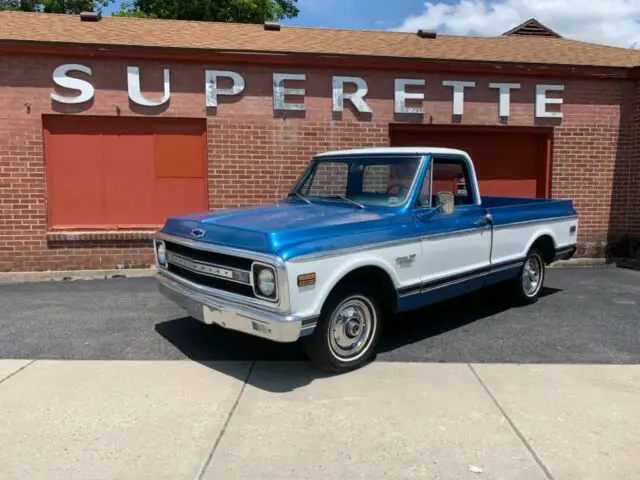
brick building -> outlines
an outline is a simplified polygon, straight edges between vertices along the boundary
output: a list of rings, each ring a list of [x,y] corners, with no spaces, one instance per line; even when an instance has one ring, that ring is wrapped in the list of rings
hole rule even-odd
[[[314,152],[355,147],[425,145],[465,148],[474,157],[483,194],[573,198],[581,220],[579,256],[632,255],[632,240],[640,236],[640,118],[639,51],[566,40],[532,20],[499,37],[481,38],[436,35],[432,32],[392,33],[136,19],[1,12],[0,25],[0,271],[20,271],[149,266],[153,262],[149,238],[168,215],[274,201],[285,194]]]

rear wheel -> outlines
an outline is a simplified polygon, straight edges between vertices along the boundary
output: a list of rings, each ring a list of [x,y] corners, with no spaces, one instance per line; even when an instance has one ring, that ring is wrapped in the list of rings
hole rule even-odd
[[[375,353],[380,337],[383,312],[372,290],[361,287],[346,287],[332,293],[325,303],[317,327],[312,335],[303,339],[303,344],[306,353],[312,365],[324,371],[331,373],[338,373],[352,370],[361,367],[371,359]]]
[[[512,292],[515,298],[516,303],[523,305],[531,304],[536,302],[542,289],[546,271],[546,265],[542,253],[536,249],[531,249],[528,254],[518,276],[511,281]]]

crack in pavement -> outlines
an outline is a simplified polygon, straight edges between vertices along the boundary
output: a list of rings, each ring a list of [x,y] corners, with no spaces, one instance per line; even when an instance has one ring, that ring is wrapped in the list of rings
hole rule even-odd
[[[15,376],[31,365],[36,362],[36,359],[34,359],[29,362],[15,371],[11,373],[5,377],[1,379],[0,380],[0,384],[4,383],[6,381]]]
[[[248,381],[254,369],[256,362],[254,361],[251,365],[241,388],[238,396],[232,407],[222,428],[210,452],[196,477],[196,480],[202,480],[222,439],[226,431],[231,419],[234,415],[237,407],[248,383]]]
[[[504,417],[513,431],[523,444],[534,460],[544,473],[548,480],[557,480],[543,462],[518,428],[492,393],[488,387],[483,381],[480,376],[470,363],[466,363],[477,380],[480,384]]]

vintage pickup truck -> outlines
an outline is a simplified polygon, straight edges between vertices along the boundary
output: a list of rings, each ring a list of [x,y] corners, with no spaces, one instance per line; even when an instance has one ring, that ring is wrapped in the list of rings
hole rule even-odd
[[[571,200],[481,196],[472,159],[465,151],[442,148],[377,148],[329,152],[316,155],[286,198],[269,205],[200,213],[169,218],[154,238],[158,289],[200,321],[278,342],[295,342],[300,340],[313,366],[332,373],[354,369],[373,359],[384,322],[399,314],[501,282],[509,289],[511,299],[518,304],[534,303],[542,289],[547,264],[574,255],[579,221]]]

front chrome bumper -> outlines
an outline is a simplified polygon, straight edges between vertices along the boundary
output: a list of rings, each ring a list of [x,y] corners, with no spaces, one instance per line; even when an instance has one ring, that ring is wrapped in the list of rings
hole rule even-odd
[[[216,324],[224,328],[237,331],[277,342],[288,343],[297,341],[301,337],[313,332],[316,323],[315,319],[304,319],[294,315],[282,315],[246,305],[241,305],[236,302],[201,292],[196,286],[189,282],[158,272],[155,276],[160,293],[185,309],[190,316],[206,324]]]

